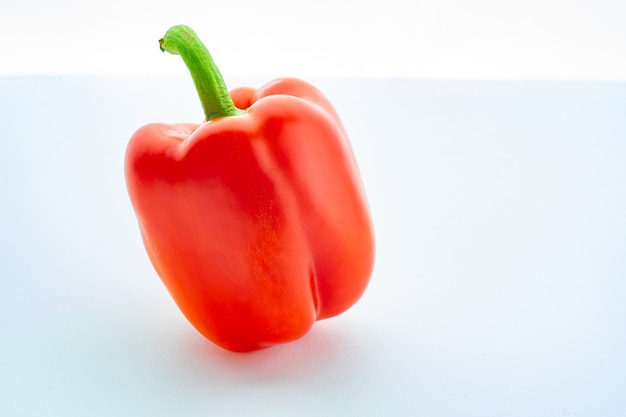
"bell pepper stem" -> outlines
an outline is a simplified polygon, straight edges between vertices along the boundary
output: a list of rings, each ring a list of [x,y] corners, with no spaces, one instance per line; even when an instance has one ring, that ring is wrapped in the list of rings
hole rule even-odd
[[[171,28],[167,31],[163,38],[159,40],[160,49],[171,54],[181,56],[191,75],[201,102],[207,121],[222,117],[238,115],[245,112],[237,109],[234,104],[221,74],[214,62],[208,50],[191,28],[184,25],[179,25]]]

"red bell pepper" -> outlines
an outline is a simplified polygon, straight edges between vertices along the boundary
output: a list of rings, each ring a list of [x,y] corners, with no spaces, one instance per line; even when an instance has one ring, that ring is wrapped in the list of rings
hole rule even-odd
[[[360,298],[369,281],[374,261],[374,240],[372,223],[361,179],[348,139],[335,110],[318,89],[298,79],[278,79],[259,89],[241,88],[229,93],[209,53],[190,28],[176,25],[160,41],[161,49],[181,56],[191,73],[205,111],[206,121],[198,124],[152,124],[142,127],[132,136],[127,149],[125,167],[127,186],[146,250],[155,269],[182,312],[197,330],[216,344],[231,351],[249,351],[295,340],[306,334],[315,321],[341,314]]]

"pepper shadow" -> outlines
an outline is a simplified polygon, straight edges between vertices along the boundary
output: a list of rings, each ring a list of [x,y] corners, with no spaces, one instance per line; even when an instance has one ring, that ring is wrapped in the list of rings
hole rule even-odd
[[[353,366],[359,366],[355,361],[359,358],[354,353],[359,345],[358,334],[348,328],[347,324],[336,320],[320,321],[302,338],[293,342],[257,351],[242,353],[231,352],[221,348],[191,329],[185,339],[181,340],[181,349],[185,349],[187,362],[183,372],[197,383],[206,378],[212,379],[219,374],[221,385],[228,382],[236,384],[276,383],[311,382],[320,379],[328,380],[331,375],[341,373],[350,373]]]

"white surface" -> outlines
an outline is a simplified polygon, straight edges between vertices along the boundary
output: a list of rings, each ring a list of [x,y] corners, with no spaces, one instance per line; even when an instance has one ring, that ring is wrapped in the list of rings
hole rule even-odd
[[[626,3],[622,0],[552,0],[532,1],[510,0],[387,0],[383,2],[368,0],[267,0],[211,1],[179,0],[171,4],[150,2],[146,0],[96,0],[87,2],[75,0],[1,0],[0,5],[0,37],[3,41],[3,58],[0,62],[0,74],[184,74],[185,69],[178,59],[168,59],[158,50],[157,41],[171,25],[183,23],[194,27],[211,51],[224,73],[244,75],[268,74],[272,75],[481,79],[561,79],[626,80]]]
[[[323,80],[316,82],[336,105],[351,136],[368,192],[377,230],[378,258],[370,287],[359,303],[342,316],[318,323],[301,341],[250,354],[229,354],[206,341],[183,319],[147,260],[125,189],[122,164],[126,142],[135,129],[148,122],[194,121],[202,116],[188,78],[0,78],[3,147],[0,156],[0,381],[0,416],[205,416],[209,415],[336,416],[622,416],[626,414],[626,216],[626,83],[373,81]],[[231,79],[229,85],[259,84],[258,80]]]

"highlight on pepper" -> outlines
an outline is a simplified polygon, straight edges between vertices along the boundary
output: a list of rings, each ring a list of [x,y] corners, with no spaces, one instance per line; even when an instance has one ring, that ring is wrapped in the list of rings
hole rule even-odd
[[[347,310],[362,296],[370,279],[374,263],[375,248],[373,225],[361,177],[345,130],[333,106],[317,88],[301,80],[290,78],[277,79],[258,89],[243,87],[229,91],[209,52],[192,29],[186,26],[173,26],[158,43],[162,51],[181,56],[193,79],[204,113],[204,122],[175,124],[155,123],[141,127],[130,139],[125,155],[125,174],[128,191],[148,257],[178,307],[192,325],[209,340],[226,349],[239,352],[251,351],[297,340],[310,330],[315,321],[335,316]]]

